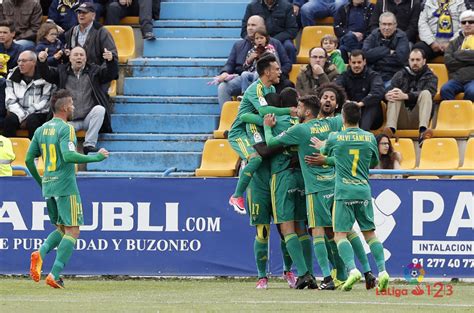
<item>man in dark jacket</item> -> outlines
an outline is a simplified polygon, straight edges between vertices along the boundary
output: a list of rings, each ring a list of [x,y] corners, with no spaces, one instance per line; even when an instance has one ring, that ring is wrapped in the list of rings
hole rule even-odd
[[[397,129],[419,129],[419,145],[423,140],[432,136],[432,130],[428,128],[433,103],[433,99],[436,94],[438,79],[426,64],[426,58],[423,50],[419,49],[415,49],[410,53],[409,60],[409,65],[396,73],[392,79],[390,89],[384,96],[387,101],[387,122],[384,131],[388,136],[393,136]]]
[[[247,22],[250,16],[259,15],[265,20],[265,24],[268,34],[272,37],[280,41],[284,46],[291,63],[296,63],[296,48],[292,40],[297,36],[298,28],[297,22],[293,12],[293,6],[285,0],[254,0],[247,5],[246,11],[242,21],[241,37],[246,39],[247,33]]]
[[[16,32],[15,42],[21,45],[26,49],[34,48],[36,40],[36,35],[42,21],[42,9],[38,0],[4,0],[1,4],[0,17],[0,21],[8,20],[14,23]]]
[[[410,42],[414,43],[417,41],[418,29],[418,21],[421,10],[420,0],[377,0],[374,13],[372,15],[370,22],[370,26],[371,32],[379,27],[379,18],[382,13],[387,12],[392,12],[396,17],[398,28],[405,32]]]
[[[367,62],[372,69],[376,71],[381,75],[386,87],[387,88],[393,75],[404,66],[407,61],[409,53],[409,42],[405,33],[397,28],[397,22],[394,14],[390,12],[384,12],[379,19],[379,29],[374,30],[364,42],[363,46],[363,50],[367,58]]]
[[[369,23],[375,6],[368,0],[352,0],[347,4],[339,8],[334,18],[334,31],[340,42],[339,45],[339,49],[343,58],[346,63],[348,62],[348,54],[353,50],[360,49],[362,48],[364,39],[370,34]]]
[[[474,101],[474,15],[474,10],[467,10],[462,13],[460,17],[461,25],[461,30],[458,37],[450,41],[444,57],[445,63],[447,67],[449,76],[449,81],[441,87],[441,94],[442,100],[453,100],[458,93],[464,92],[464,99]],[[465,39],[469,36],[469,39]]]
[[[252,39],[256,28],[265,27],[264,21],[261,16],[256,15],[249,17],[247,24],[247,37],[236,42],[233,46],[226,63],[222,69],[220,74],[217,78],[219,83],[218,92],[218,101],[221,108],[226,101],[230,101],[233,96],[237,96],[241,94],[241,77],[237,76],[228,81],[232,74],[240,75],[243,70],[243,65],[246,59],[248,51],[253,47]],[[281,90],[285,87],[292,83],[288,79],[288,75],[291,70],[292,65],[282,44],[277,40],[273,38],[270,38],[270,42],[276,49],[280,63],[282,74],[280,78],[280,83],[276,87],[277,91]]]
[[[102,57],[106,62],[100,66],[99,65],[87,63],[86,51],[80,47],[74,47],[70,53],[70,64],[61,64],[56,68],[47,66],[47,51],[40,52],[38,56],[38,69],[40,74],[46,81],[56,84],[61,89],[68,89],[73,95],[75,110],[72,124],[76,130],[85,129],[84,154],[99,151],[96,147],[99,131],[107,132],[111,132],[110,119],[110,111],[106,93],[102,90],[101,85],[108,83],[114,79],[118,74],[118,62],[113,56],[112,52],[105,50]]]
[[[368,131],[372,129],[377,129],[383,124],[383,115],[380,103],[384,95],[384,88],[382,79],[380,75],[366,66],[366,60],[362,50],[353,50],[349,59],[349,65],[350,69],[345,72],[337,78],[336,83],[344,88],[346,92],[348,100],[355,102],[361,107],[362,113],[360,124],[360,128]]]
[[[78,25],[68,30],[65,34],[65,45],[67,49],[71,49],[77,46],[84,48],[87,54],[88,63],[100,65],[104,63],[103,54],[105,49],[112,52],[114,59],[118,60],[116,45],[109,31],[96,22],[94,22],[96,11],[95,5],[89,2],[84,2],[76,9],[79,25]]]

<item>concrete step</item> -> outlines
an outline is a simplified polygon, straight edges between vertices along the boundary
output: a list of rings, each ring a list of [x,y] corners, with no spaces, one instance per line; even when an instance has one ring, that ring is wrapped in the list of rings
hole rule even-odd
[[[196,97],[198,96],[129,96],[131,95],[121,96],[119,95],[114,98],[115,103],[132,103],[153,104],[157,103],[164,104],[212,104],[217,103],[217,96]]]
[[[207,66],[185,67],[166,66],[130,66],[129,68],[132,77],[168,77],[172,76],[179,77],[212,77],[217,75],[221,72],[222,66],[217,66],[213,67]]]
[[[154,32],[155,36],[162,38],[227,38],[231,37],[236,38],[240,37],[241,28],[154,28]]]
[[[197,66],[223,66],[226,62],[228,58],[137,58],[128,61],[128,64],[132,66],[192,66],[190,67]]]
[[[193,115],[171,114],[112,114],[112,125],[114,132],[119,133],[163,133],[172,134],[176,133],[185,134],[193,134],[212,133],[218,126],[218,115]]]
[[[170,58],[179,57],[197,58],[201,57],[210,58],[212,57],[227,58],[233,45],[240,38],[159,38],[156,40],[144,42],[144,50],[143,57],[166,57]]]
[[[199,20],[222,19],[241,19],[244,15],[246,7],[248,3],[244,1],[240,2],[227,2],[223,3],[215,2],[196,2],[191,1],[189,2],[164,2],[161,4],[160,19],[164,20],[169,19],[194,19]]]
[[[176,104],[178,103],[171,104],[153,103],[155,104],[141,103],[116,103],[114,109],[114,113],[119,114],[212,114],[219,115],[220,113],[219,107],[217,103],[213,104]]]
[[[231,20],[227,20],[222,18],[211,20],[194,20],[172,19],[165,20],[163,19],[153,21],[154,27],[172,28],[175,27],[186,27],[201,28],[220,27],[226,28],[230,27],[240,29],[242,24],[241,20],[244,15],[243,12],[241,16],[237,19]]]
[[[156,77],[158,78],[143,77],[137,78],[129,77],[124,79],[124,95],[149,95],[172,96],[217,96],[217,86],[213,85],[208,85],[208,83],[211,79],[211,77],[198,77],[194,78],[172,77]]]
[[[201,159],[201,153],[193,152],[182,152],[178,153],[174,152],[111,152],[109,158],[101,162],[87,164],[87,171],[95,171],[134,172],[163,172],[170,168],[177,168],[177,171],[186,172],[191,172],[199,167]]]

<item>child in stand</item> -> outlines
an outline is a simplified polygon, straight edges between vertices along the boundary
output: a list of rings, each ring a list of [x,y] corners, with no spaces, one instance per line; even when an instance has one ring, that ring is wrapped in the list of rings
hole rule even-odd
[[[343,58],[342,58],[340,50],[337,49],[338,45],[338,40],[336,36],[330,35],[325,35],[321,40],[321,47],[327,52],[328,56],[328,61],[335,65],[339,73],[341,74],[346,71],[346,65],[344,62]]]
[[[258,60],[263,53],[268,52],[273,53],[279,62],[278,54],[274,46],[269,43],[270,39],[269,35],[264,28],[258,28],[255,32],[253,41],[254,47],[248,51],[245,63],[243,65],[243,72],[241,73],[242,81],[241,86],[243,94],[248,87],[255,81],[258,79],[258,75],[256,71],[256,64]]]
[[[37,36],[37,40],[36,53],[47,50],[48,56],[47,63],[51,66],[56,66],[62,62],[63,53],[63,45],[61,41],[57,38],[59,34],[57,25],[51,22],[46,22],[41,25],[38,31]]]

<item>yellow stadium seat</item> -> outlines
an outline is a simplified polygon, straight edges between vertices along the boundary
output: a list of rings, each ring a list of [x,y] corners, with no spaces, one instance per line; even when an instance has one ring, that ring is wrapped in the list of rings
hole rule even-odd
[[[332,26],[305,26],[303,30],[300,43],[299,52],[297,58],[297,63],[309,63],[309,50],[314,47],[320,47],[320,42],[322,37],[328,34],[334,35],[334,30]]]
[[[305,64],[294,64],[293,63],[292,68],[289,74],[289,80],[295,84],[296,84],[297,77],[300,72],[302,66],[307,65]]]
[[[402,161],[400,165],[401,169],[414,169],[416,165],[416,154],[414,145],[412,139],[406,138],[401,138],[397,141],[393,138],[392,137],[391,141],[394,151],[396,151],[400,153],[402,157]]]
[[[196,176],[203,177],[213,176],[224,177],[230,177],[235,176],[236,167],[240,157],[237,154],[231,147],[229,143],[226,139],[210,139],[205,142],[200,169],[196,169]]]
[[[108,91],[109,96],[111,97],[115,97],[117,94],[116,90],[117,88],[117,82],[116,80],[112,80],[110,85]]]
[[[128,16],[126,17],[125,17],[120,20],[120,24],[123,25],[138,25],[139,23],[139,17],[137,16]]]
[[[24,129],[21,129],[16,131],[16,137],[28,137],[28,131]],[[85,130],[78,130],[80,131],[76,131],[76,137],[79,138],[84,138],[85,136]]]
[[[417,175],[415,176],[409,176],[408,179],[419,179],[426,180],[435,179],[439,179],[439,177],[435,175],[429,176],[431,175]]]
[[[222,108],[218,129],[214,131],[214,138],[221,139],[225,138],[224,136],[224,132],[230,130],[232,124],[237,116],[239,104],[241,102],[235,101],[229,101],[225,102]]]
[[[470,138],[467,142],[466,149],[465,151],[463,164],[460,168],[460,169],[465,170],[474,170],[474,138]]]
[[[444,56],[440,55],[441,56],[438,56],[430,60],[430,63],[444,64]]]
[[[459,152],[457,143],[454,138],[431,138],[424,141],[421,151],[419,169],[444,170],[453,170],[458,169],[459,165]]]
[[[439,108],[436,127],[434,131],[434,136],[439,137],[468,137],[474,129],[474,110],[472,102],[468,100],[452,100],[448,101],[442,101]]]
[[[12,137],[14,138],[10,138],[10,139],[12,143],[12,147],[16,157],[14,161],[10,164],[13,166],[22,166],[26,168],[26,166],[25,162],[26,156],[30,143],[30,139],[26,138],[20,138]],[[26,172],[19,170],[14,170],[13,172],[13,176],[26,176]]]
[[[474,180],[474,176],[470,175],[456,175],[451,177],[452,180]]]
[[[107,25],[103,27],[105,27],[111,34],[115,42],[117,49],[118,53],[119,63],[126,63],[130,59],[135,58],[135,41],[132,27],[128,26],[120,25],[121,26],[113,25]]]
[[[431,63],[427,65],[429,66],[429,67],[438,78],[437,94],[436,95],[434,99],[435,100],[441,100],[440,91],[442,86],[449,80],[448,76],[448,72],[446,67],[445,64],[435,64]]]
[[[315,19],[316,25],[331,25],[331,27],[334,23],[334,18],[330,16],[328,17],[322,18],[320,19],[316,19],[316,21]]]

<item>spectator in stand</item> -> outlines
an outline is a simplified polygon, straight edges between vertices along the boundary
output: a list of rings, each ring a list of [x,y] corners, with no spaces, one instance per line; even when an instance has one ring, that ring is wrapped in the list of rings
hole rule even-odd
[[[438,79],[426,64],[426,60],[423,49],[415,49],[410,53],[409,60],[409,66],[405,67],[396,73],[393,78],[389,90],[385,95],[387,102],[387,121],[384,133],[391,137],[395,134],[397,129],[419,129],[419,135],[418,142],[420,146],[425,139],[432,137],[432,130],[428,128],[433,104],[433,99],[436,94]]]
[[[13,150],[12,143],[10,139],[0,135],[0,176],[12,176],[13,172],[12,171],[11,163],[14,161],[16,157]]]
[[[362,50],[352,50],[349,60],[349,69],[337,78],[336,83],[344,88],[349,101],[356,102],[361,109],[361,113],[360,128],[368,131],[372,129],[377,129],[383,124],[383,115],[380,103],[384,95],[384,86],[380,74],[368,68],[366,64],[366,59]]]
[[[369,23],[375,6],[368,0],[352,0],[347,4],[339,8],[334,18],[334,30],[337,37],[339,38],[340,44],[339,48],[344,62],[348,63],[348,53],[353,50],[362,49],[364,39],[370,34]]]
[[[247,37],[236,42],[233,46],[226,63],[222,69],[221,73],[215,79],[218,84],[218,101],[221,108],[226,101],[230,101],[232,97],[240,95],[242,79],[239,75],[242,73],[248,51],[253,47],[252,41],[257,28],[265,28],[264,20],[260,15],[250,16],[247,22]],[[279,58],[282,73],[280,77],[280,83],[274,87],[276,87],[277,92],[279,92],[284,88],[292,84],[288,79],[288,75],[291,70],[292,65],[281,42],[271,37],[269,43],[274,46]]]
[[[42,14],[43,16],[47,16],[49,11],[50,6],[52,2],[52,0],[40,0],[40,4],[42,9]]]
[[[418,21],[421,9],[420,6],[420,0],[377,0],[374,12],[372,15],[370,22],[370,26],[371,32],[379,27],[379,18],[382,13],[387,12],[392,12],[396,18],[398,28],[406,33],[409,41],[413,44],[417,42],[418,30]]]
[[[159,1],[153,0],[110,0],[107,5],[106,14],[105,24],[110,25],[118,25],[123,17],[128,16],[139,16],[139,21],[142,33],[143,39],[148,40],[154,40],[156,39],[153,32],[153,20],[152,16],[153,6],[159,5]]]
[[[71,63],[61,64],[56,68],[52,67],[48,67],[47,62],[48,55],[46,51],[40,52],[38,56],[38,70],[41,76],[49,82],[56,84],[61,89],[67,89],[72,93],[75,107],[73,119],[71,123],[76,130],[86,129],[86,133],[83,146],[84,154],[99,151],[96,147],[99,131],[108,132],[112,131],[110,123],[110,110],[107,99],[107,96],[101,86],[113,80],[118,74],[118,63],[111,51],[105,50],[102,57],[106,63],[101,65],[87,63],[86,51],[81,47],[76,47],[71,50],[69,58]]]
[[[339,73],[343,73],[346,69],[346,65],[343,59],[342,58],[340,50],[337,49],[338,45],[338,40],[336,36],[332,35],[325,35],[321,40],[321,46],[326,52],[328,56],[328,61],[336,66],[337,70]]]
[[[340,111],[347,98],[346,94],[343,88],[335,83],[329,83],[321,85],[316,91],[316,95],[320,100],[320,110],[318,116],[320,118],[333,117],[340,113]]]
[[[4,124],[4,135],[7,137],[16,137],[16,131],[21,128],[28,130],[29,139],[31,139],[36,129],[46,122],[49,109],[49,101],[53,90],[53,86],[40,77],[35,68],[36,66],[37,57],[35,53],[31,51],[23,51],[18,58],[18,65],[8,76],[6,82],[6,107],[8,112]]]
[[[94,21],[96,9],[93,3],[85,2],[80,5],[76,10],[79,24],[68,30],[65,35],[65,40],[66,56],[69,50],[78,46],[83,47],[87,54],[87,59],[89,63],[100,65],[105,62],[103,56],[105,49],[112,52],[115,60],[118,60],[117,51],[114,40],[108,30],[98,23]]]
[[[299,12],[301,16],[302,27],[309,26],[315,26],[315,20],[325,18],[330,16],[333,17],[335,16],[340,7],[344,6],[349,0],[309,0],[301,6]]]
[[[58,25],[64,31],[66,31],[78,24],[77,16],[75,11],[82,3],[89,2],[94,2],[91,0],[53,0],[50,6],[47,14],[49,19]],[[96,11],[99,4],[95,4]]]
[[[466,0],[425,0],[424,6],[419,17],[418,25],[418,29],[420,41],[414,45],[414,48],[418,48],[423,49],[428,61],[438,56],[443,55],[448,45],[454,34],[458,32],[460,27],[459,18],[462,12],[466,10],[467,8]]]
[[[379,157],[380,162],[373,169],[393,169],[395,170],[400,169],[400,164],[402,160],[402,155],[398,152],[394,150],[389,137],[384,134],[380,134],[376,136],[376,140],[378,145]],[[369,178],[384,179],[402,178],[402,175],[382,174],[374,174],[369,176],[371,177]]]
[[[38,32],[37,39],[37,45],[35,49],[36,53],[46,50],[48,54],[48,64],[51,66],[56,66],[62,62],[63,55],[64,55],[62,42],[58,38],[59,32],[56,24],[48,22],[42,24]]]
[[[14,23],[16,32],[15,37],[15,42],[21,45],[26,49],[33,49],[35,45],[37,32],[42,22],[42,10],[41,6],[37,0],[3,0],[2,6],[2,10],[0,10],[0,21],[8,20]]]
[[[474,101],[474,10],[467,10],[462,13],[460,17],[461,25],[461,30],[456,38],[450,41],[444,57],[450,80],[441,87],[441,96],[443,100],[450,100],[455,99],[456,94],[464,92],[464,99]]]
[[[284,46],[291,63],[296,63],[296,48],[292,40],[297,36],[298,26],[293,11],[293,6],[285,0],[254,0],[247,5],[246,11],[242,21],[241,37],[246,39],[247,33],[247,22],[250,16],[257,15],[263,17],[266,25],[266,30],[271,37],[280,41]]]
[[[403,68],[407,61],[410,50],[408,38],[405,33],[397,28],[397,22],[394,14],[390,12],[385,12],[380,15],[379,22],[379,28],[374,30],[367,38],[364,42],[363,46],[363,50],[367,59],[367,62],[371,68],[379,73],[384,81],[385,87],[388,87],[391,79],[396,72]]]
[[[242,91],[242,95],[248,87],[255,81],[258,79],[258,74],[256,70],[256,64],[259,58],[266,52],[274,54],[278,62],[279,63],[278,54],[274,46],[269,43],[270,38],[264,27],[256,28],[254,35],[253,43],[254,45],[251,50],[248,51],[246,60],[243,66],[244,71],[241,74],[242,82],[241,87]]]
[[[339,74],[335,65],[328,62],[328,57],[327,53],[323,48],[317,47],[312,47],[309,52],[309,64],[301,67],[300,72],[297,77],[296,88],[299,96],[305,96],[309,94],[314,94],[317,88],[323,84],[328,83],[335,80]]]

